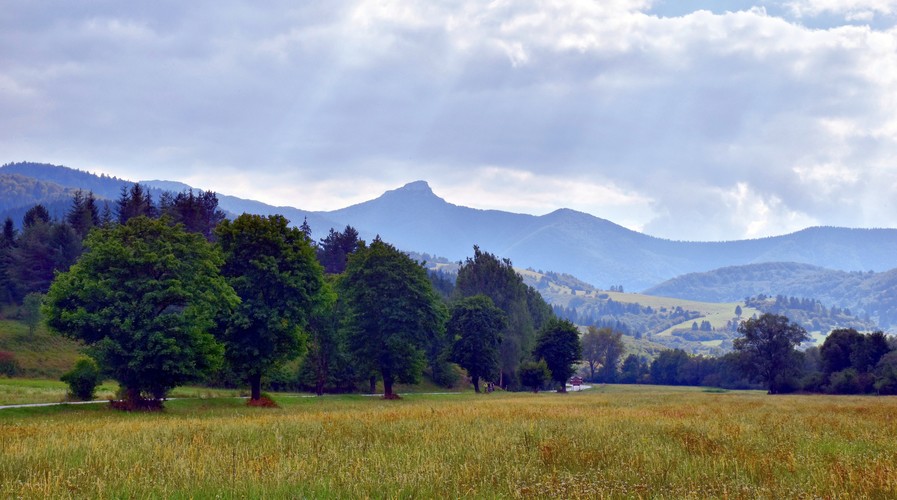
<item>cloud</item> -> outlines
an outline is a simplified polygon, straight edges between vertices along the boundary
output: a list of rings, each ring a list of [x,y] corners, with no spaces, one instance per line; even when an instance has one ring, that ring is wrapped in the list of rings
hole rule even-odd
[[[0,21],[0,155],[6,160],[48,161],[137,179],[165,177],[228,193],[311,209],[330,209],[361,201],[415,179],[429,180],[438,194],[457,204],[541,213],[562,207],[575,208],[662,236],[679,239],[729,239],[776,234],[813,224],[892,226],[892,193],[897,167],[897,29],[839,23],[821,29],[803,24],[809,16],[892,16],[896,2],[876,1],[825,2],[807,0],[776,5],[758,0],[753,7],[720,10],[717,3],[695,1],[696,8],[674,15],[655,15],[656,2],[632,0],[477,1],[447,2],[430,1],[278,2],[263,9],[240,1],[141,4],[71,2],[51,7],[18,1]]]
[[[897,1],[891,0],[799,0],[786,3],[788,7],[796,17],[813,17],[828,14],[843,16],[847,21],[871,21],[877,14],[894,15],[897,11]]]

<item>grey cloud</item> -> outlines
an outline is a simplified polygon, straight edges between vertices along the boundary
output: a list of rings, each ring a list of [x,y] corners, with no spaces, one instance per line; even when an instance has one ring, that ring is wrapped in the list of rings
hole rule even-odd
[[[98,165],[130,177],[214,178],[216,170],[256,172],[260,179],[280,178],[297,185],[294,203],[302,207],[303,184],[349,179],[449,178],[443,171],[474,173],[487,166],[613,185],[650,200],[656,218],[641,223],[656,235],[704,239],[742,237],[750,231],[731,222],[741,216],[731,195],[743,183],[753,201],[769,208],[767,232],[795,229],[782,224],[886,225],[887,202],[872,203],[866,198],[887,196],[862,166],[876,164],[886,178],[897,177],[894,137],[874,130],[886,128],[897,102],[887,81],[876,83],[868,70],[870,61],[882,66],[876,75],[897,74],[897,62],[877,52],[875,36],[893,41],[896,33],[860,28],[812,30],[785,14],[783,5],[757,1],[764,10],[725,14],[752,7],[749,2],[690,2],[691,8],[674,10],[671,2],[579,2],[571,0],[543,8],[516,2],[491,11],[481,3],[389,2],[283,2],[264,9],[244,2],[132,4],[71,2],[51,7],[19,2],[0,18],[0,149],[7,161],[26,159],[63,163],[83,169]],[[796,172],[826,165],[858,171],[848,190],[824,190]],[[828,119],[860,124],[858,133],[836,138],[822,123]],[[692,13],[702,6],[715,12]]]

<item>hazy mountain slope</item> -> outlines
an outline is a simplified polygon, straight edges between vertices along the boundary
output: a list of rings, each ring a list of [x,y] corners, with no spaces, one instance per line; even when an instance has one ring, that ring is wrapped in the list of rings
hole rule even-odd
[[[248,200],[220,193],[216,193],[219,203],[219,207],[231,217],[235,217],[241,214],[246,213],[265,215],[279,214],[284,216],[298,227],[306,218],[313,231],[313,237],[317,239],[325,236],[330,228],[340,229],[344,227],[320,213],[302,210],[291,207],[274,206],[253,200]],[[156,189],[173,192],[180,192],[192,189],[198,189],[183,183],[163,180],[139,181]]]
[[[69,193],[63,196],[70,200],[71,194],[76,188],[91,191],[99,198],[105,198],[113,201],[119,198],[122,187],[133,185],[132,181],[107,176],[97,175],[62,166],[28,162],[6,164],[0,167],[0,175],[17,175],[61,187]],[[289,207],[276,207],[260,202],[217,193],[220,208],[232,216],[236,216],[245,212],[268,215],[273,214],[282,214],[298,226],[306,216],[315,233],[315,237],[323,237],[331,227],[341,229],[338,223],[328,219],[324,215]],[[37,203],[42,203],[51,208],[51,215],[58,216],[56,212],[65,213],[70,202],[53,195],[42,194],[35,190],[32,195],[22,198],[24,209],[0,209],[0,216],[10,216],[19,221],[21,213]],[[160,180],[139,181],[148,187],[151,195],[157,201],[163,191],[179,192],[192,187],[184,183]]]
[[[18,174],[0,174],[0,210],[7,210],[26,206],[30,208],[36,199],[44,200],[48,202],[70,199],[74,190],[50,182],[46,182]]]
[[[26,212],[39,202],[47,209],[51,217],[59,218],[65,215],[70,206],[74,189],[64,187],[54,183],[43,181],[17,174],[0,174],[0,223],[8,217],[12,219],[17,229],[21,227],[23,218]]]
[[[88,191],[92,191],[96,196],[113,200],[119,197],[122,186],[130,185],[130,181],[102,175],[97,175],[62,166],[28,162],[6,164],[0,167],[0,174],[17,174],[39,180],[56,184],[60,186]]]
[[[792,261],[849,271],[890,269],[897,266],[897,229],[876,229],[812,228],[788,235],[760,239],[729,242],[682,242],[659,239],[632,231],[608,221],[564,208],[540,217],[495,211],[476,210],[451,204],[435,195],[425,182],[415,182],[370,201],[325,214],[334,219],[370,231],[374,228],[384,238],[400,247],[442,255],[454,260],[470,255],[472,245],[477,244],[485,250],[512,259],[516,266],[539,268],[572,274],[599,286],[624,285],[626,289],[640,290],[675,276],[727,266],[776,261]]]
[[[642,290],[677,276],[724,267],[777,261],[794,262],[844,271],[880,271],[897,268],[897,229],[851,229],[824,227],[806,229],[793,234],[761,239],[727,242],[682,242],[659,239],[630,230],[606,220],[564,208],[541,217],[490,210],[480,210],[454,205],[435,195],[425,182],[419,181],[388,192],[373,200],[331,212],[310,212],[288,207],[276,207],[219,193],[220,207],[232,214],[247,212],[264,214],[281,213],[298,226],[306,216],[318,240],[332,227],[339,229],[349,224],[356,227],[364,240],[378,235],[400,248],[443,256],[456,261],[471,255],[474,244],[501,257],[511,258],[515,265],[571,274],[600,287],[621,285],[630,291]],[[96,176],[67,168],[36,164],[12,164],[0,168],[0,174],[15,172],[71,187],[89,189],[102,196],[117,198],[123,180]],[[170,188],[184,185],[166,183],[162,186]],[[743,290],[737,299],[749,294]]]

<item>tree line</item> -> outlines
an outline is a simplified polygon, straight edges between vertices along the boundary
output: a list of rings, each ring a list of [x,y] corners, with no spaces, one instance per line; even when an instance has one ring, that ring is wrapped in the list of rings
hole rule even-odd
[[[307,222],[293,228],[283,216],[242,215],[229,221],[217,207],[217,198],[212,192],[166,194],[156,203],[139,183],[123,190],[115,204],[102,206],[91,193],[76,192],[65,220],[52,220],[40,204],[29,211],[19,235],[7,220],[2,257],[6,302],[22,301],[27,294],[45,294],[42,307],[49,327],[60,334],[83,342],[100,375],[118,381],[128,408],[156,407],[171,388],[189,382],[249,385],[251,402],[261,401],[263,384],[291,378],[298,384],[310,382],[317,393],[352,389],[382,381],[386,398],[395,397],[394,383],[416,382],[425,370],[436,383],[456,384],[463,368],[478,391],[481,380],[518,390],[534,380],[520,377],[527,362],[545,363],[545,377],[563,386],[579,357],[579,338],[574,324],[556,319],[538,292],[524,284],[509,262],[474,247],[474,255],[462,264],[453,287],[438,292],[423,266],[378,237],[367,244],[350,225],[314,243]],[[298,364],[293,376],[282,374]]]
[[[214,192],[166,194],[157,203],[137,184],[126,188],[113,206],[98,203],[91,193],[76,192],[65,220],[53,220],[39,204],[28,212],[18,235],[10,221],[5,222],[0,257],[0,276],[7,303],[46,293],[43,310],[51,329],[84,343],[101,376],[115,379],[123,389],[127,408],[157,406],[171,388],[189,382],[249,386],[251,403],[261,402],[263,385],[311,388],[317,393],[348,391],[382,382],[386,398],[395,397],[394,384],[417,381],[424,372],[436,383],[448,386],[467,375],[478,392],[483,381],[511,390],[556,386],[562,391],[580,359],[586,364],[589,381],[750,387],[763,385],[772,393],[799,390],[888,393],[897,389],[892,343],[881,334],[839,333],[830,337],[849,364],[818,360],[834,358],[834,344],[801,352],[795,348],[807,338],[804,330],[784,317],[768,313],[740,324],[734,352],[721,358],[694,357],[677,350],[661,352],[653,362],[625,352],[620,329],[593,326],[581,337],[574,323],[558,317],[535,289],[526,285],[508,261],[475,247],[452,283],[378,237],[367,244],[350,225],[314,242],[307,221],[293,228],[283,216],[244,215],[229,221],[218,208]]]
[[[718,357],[692,355],[681,349],[663,350],[652,360],[633,354],[622,359],[624,348],[621,334],[608,328],[590,328],[583,338],[583,357],[588,369],[587,380],[603,383],[630,383],[716,387],[731,389],[762,388],[773,394],[799,392],[833,394],[897,394],[897,340],[879,331],[863,333],[851,328],[833,330],[821,346],[813,346],[801,351],[797,347],[808,339],[805,330],[785,316],[767,313],[755,318],[750,318],[739,325],[733,351]]]

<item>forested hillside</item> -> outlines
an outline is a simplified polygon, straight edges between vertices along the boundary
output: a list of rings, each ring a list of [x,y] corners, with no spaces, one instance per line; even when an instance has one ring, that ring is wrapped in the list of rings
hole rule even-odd
[[[701,301],[718,302],[742,300],[746,297],[762,295],[773,297],[779,295],[812,298],[827,306],[850,310],[855,315],[868,319],[882,328],[891,329],[897,326],[897,269],[881,272],[845,272],[797,263],[766,263],[744,266],[728,267],[701,273],[693,273],[678,277],[646,290],[646,294]]]

